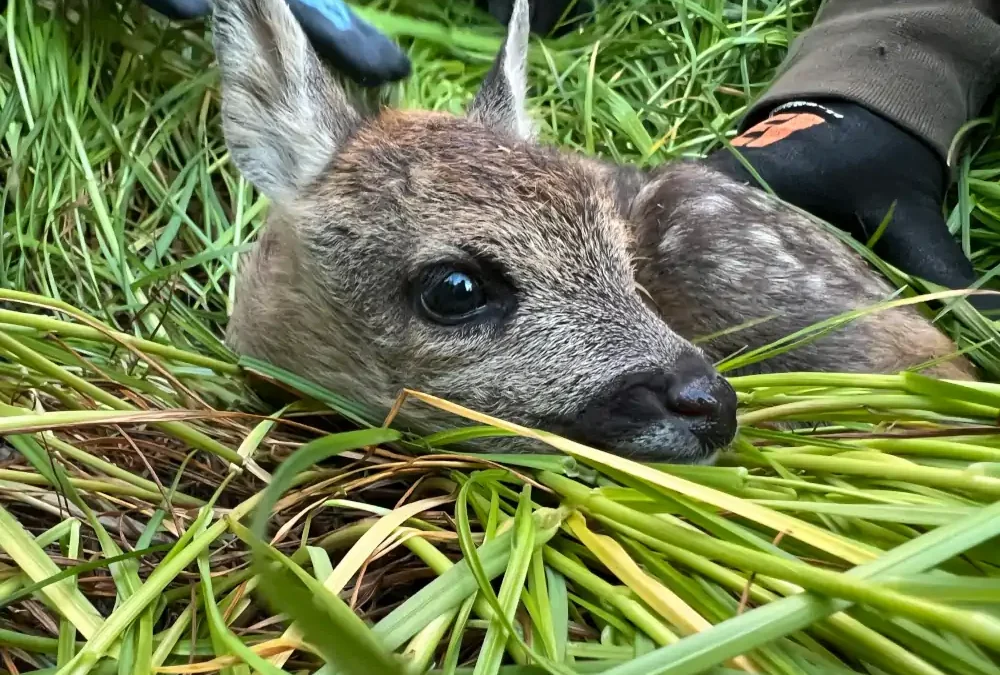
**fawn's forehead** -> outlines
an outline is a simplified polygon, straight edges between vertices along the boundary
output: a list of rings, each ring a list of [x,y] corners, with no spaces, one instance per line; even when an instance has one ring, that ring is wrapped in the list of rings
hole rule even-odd
[[[469,120],[441,113],[388,111],[357,131],[333,162],[322,186],[342,207],[357,209],[359,214],[388,214],[415,231],[424,245],[454,245],[474,248],[494,257],[504,256],[514,249],[525,260],[548,264],[628,267],[629,234],[616,209],[614,193],[606,178],[584,163],[556,151],[500,137]]]

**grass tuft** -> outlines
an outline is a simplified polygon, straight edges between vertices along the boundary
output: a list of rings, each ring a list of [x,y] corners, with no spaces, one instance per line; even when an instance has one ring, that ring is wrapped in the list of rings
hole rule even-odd
[[[233,299],[233,272],[262,225],[267,206],[231,165],[219,129],[217,77],[205,24],[169,24],[140,4],[9,1],[0,18],[0,461],[0,674],[306,673],[317,674],[518,673],[869,675],[1000,675],[1000,384],[951,384],[910,374],[873,376],[813,372],[732,377],[740,398],[741,434],[717,467],[642,465],[416,393],[409,395],[455,414],[456,427],[421,439],[387,427],[355,402],[252,360],[237,361],[220,339]],[[532,49],[530,102],[546,141],[638,165],[703,155],[724,145],[746,104],[764,89],[794,36],[811,23],[817,1],[625,2],[602,8],[588,27]],[[415,74],[392,93],[402,105],[459,112],[470,101],[500,42],[502,29],[467,2],[384,1],[365,3],[358,11],[409,49]],[[1000,142],[993,111],[962,130],[971,143],[953,158],[959,177],[945,207],[947,220],[990,285],[1000,265]],[[999,382],[1000,344],[995,327],[949,293],[939,323]],[[486,433],[534,435],[558,452],[544,456],[463,455],[455,444]],[[247,371],[284,381],[303,399],[277,411],[262,406],[244,383]],[[823,333],[833,320],[724,365],[735,369]],[[898,303],[938,291],[885,269],[897,282],[912,282]],[[803,419],[816,425],[789,431],[778,424]]]

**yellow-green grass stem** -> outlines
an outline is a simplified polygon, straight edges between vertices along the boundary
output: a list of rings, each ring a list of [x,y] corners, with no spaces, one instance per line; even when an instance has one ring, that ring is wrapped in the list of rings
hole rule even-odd
[[[157,600],[170,582],[226,531],[229,527],[229,520],[220,519],[187,542],[181,549],[177,550],[154,570],[137,592],[121,603],[90,638],[86,646],[56,675],[87,675],[98,661],[149,605]],[[233,509],[227,517],[232,520],[239,520],[247,516],[265,494],[261,492],[254,495]]]
[[[971,493],[983,497],[1000,498],[1000,479],[965,471],[930,467],[908,462],[881,461],[809,454],[768,453],[768,459],[789,469],[800,469],[814,472],[858,476],[877,479],[902,481],[927,486]],[[738,461],[765,467],[764,463],[742,454]]]
[[[876,583],[820,569],[799,561],[786,559],[713,538],[699,532],[667,523],[662,520],[620,505],[604,497],[592,493],[585,487],[567,478],[545,472],[540,477],[543,483],[581,506],[587,512],[599,513],[638,530],[692,550],[710,559],[722,561],[737,568],[765,574],[794,583],[820,594],[868,605],[927,624],[954,631],[995,649],[1000,649],[1000,621],[983,614],[958,609],[906,595],[880,586]]]
[[[7,326],[14,326],[31,329],[41,335],[57,335],[61,337],[78,339],[111,344],[125,344],[141,352],[150,354],[166,360],[204,368],[223,375],[235,376],[240,374],[240,368],[234,363],[229,363],[159,342],[144,339],[106,327],[100,329],[47,316],[0,309],[0,331]],[[0,299],[5,299],[3,295],[26,295],[0,288]]]

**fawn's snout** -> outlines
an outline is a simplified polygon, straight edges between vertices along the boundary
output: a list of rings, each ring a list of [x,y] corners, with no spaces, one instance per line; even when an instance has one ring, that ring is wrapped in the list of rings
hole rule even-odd
[[[632,373],[619,377],[580,412],[563,432],[580,441],[602,446],[639,459],[696,462],[706,461],[734,438],[737,425],[736,417],[737,399],[733,388],[702,357],[692,354],[682,358],[671,368]]]
[[[664,400],[667,411],[685,418],[692,426],[693,433],[709,445],[720,445],[730,442],[735,431],[736,395],[730,384],[703,360],[692,359],[679,370],[665,376],[665,395]]]

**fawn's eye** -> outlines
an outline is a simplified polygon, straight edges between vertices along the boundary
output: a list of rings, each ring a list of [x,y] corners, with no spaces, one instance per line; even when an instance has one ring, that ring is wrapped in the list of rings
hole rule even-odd
[[[454,325],[471,320],[487,307],[487,298],[483,283],[472,274],[454,268],[440,267],[429,271],[422,280],[419,298],[419,305],[424,314],[432,321],[446,325]]]

